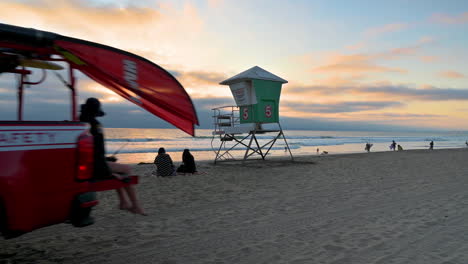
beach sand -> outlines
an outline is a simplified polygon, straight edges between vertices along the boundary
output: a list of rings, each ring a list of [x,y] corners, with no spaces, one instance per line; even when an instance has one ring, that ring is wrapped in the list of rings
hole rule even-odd
[[[286,158],[263,161],[233,162],[214,165],[211,161],[197,164],[202,174],[169,178],[157,178],[152,175],[153,165],[134,165],[135,171],[141,176],[137,191],[149,216],[138,216],[117,209],[117,197],[114,191],[99,193],[100,203],[93,212],[96,223],[89,227],[77,228],[64,224],[43,228],[11,240],[0,240],[0,263],[237,263],[343,263],[425,263],[468,263],[468,149],[422,150],[319,156],[301,156],[293,163]]]

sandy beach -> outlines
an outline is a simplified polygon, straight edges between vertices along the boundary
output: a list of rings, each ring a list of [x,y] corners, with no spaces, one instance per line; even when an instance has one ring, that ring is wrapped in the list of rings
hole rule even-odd
[[[363,263],[446,263],[468,263],[468,149],[422,150],[320,156],[300,156],[294,162],[284,159],[223,163],[215,165],[211,162],[198,163],[201,174],[168,178],[152,177],[153,165],[134,165],[135,172],[141,176],[138,188],[139,196],[149,216],[137,216],[117,209],[117,197],[113,191],[99,193],[100,203],[93,212],[97,223],[85,228],[75,228],[67,223],[44,228],[11,240],[0,240],[0,263],[248,263]]]

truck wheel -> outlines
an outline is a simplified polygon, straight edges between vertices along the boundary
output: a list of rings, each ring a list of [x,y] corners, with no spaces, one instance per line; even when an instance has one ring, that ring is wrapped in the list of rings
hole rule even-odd
[[[92,207],[83,207],[82,205],[96,200],[96,196],[94,192],[87,193],[81,194],[74,198],[72,205],[71,214],[70,219],[73,226],[78,227],[84,227],[93,224],[95,220],[91,216]]]
[[[3,202],[0,198],[0,233],[3,234],[6,232],[7,228],[6,210],[3,204]]]
[[[0,233],[5,239],[9,239],[17,237],[23,234],[25,233],[21,231],[19,231],[9,230],[7,224],[8,223],[7,219],[6,208],[2,199],[0,197]]]

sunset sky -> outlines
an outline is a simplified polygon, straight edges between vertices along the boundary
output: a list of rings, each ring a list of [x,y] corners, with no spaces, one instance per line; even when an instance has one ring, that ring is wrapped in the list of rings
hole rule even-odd
[[[207,0],[191,1],[43,0],[2,0],[0,4],[0,23],[34,28],[105,44],[143,56],[171,72],[187,90],[195,104],[203,128],[211,128],[211,107],[235,104],[228,87],[219,85],[221,81],[256,65],[289,81],[282,89],[280,112],[282,122],[287,129],[345,130],[426,129],[468,130],[468,1],[395,0],[391,1],[325,1]],[[108,116],[103,119],[106,127],[172,127],[81,75],[79,83],[80,102],[90,95],[101,98]],[[68,105],[67,91],[52,76],[47,82],[26,91],[26,118],[45,121],[50,116],[66,120]],[[14,118],[15,92],[14,76],[2,74],[0,78],[0,119]],[[47,102],[46,106],[36,107]]]

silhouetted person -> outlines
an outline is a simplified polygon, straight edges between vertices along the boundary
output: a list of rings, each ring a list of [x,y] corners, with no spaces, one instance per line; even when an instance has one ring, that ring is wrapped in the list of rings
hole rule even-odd
[[[365,148],[366,151],[369,152],[370,152],[370,150],[373,145],[374,144],[366,143]]]
[[[103,129],[101,123],[95,118],[103,116],[106,114],[101,110],[101,104],[99,100],[95,98],[88,98],[85,104],[81,105],[80,121],[89,123],[91,125],[90,132],[92,134],[94,142],[94,163],[93,178],[98,179],[107,179],[115,177],[121,180],[125,181],[131,173],[131,167],[127,165],[116,163],[116,157],[105,158],[105,151]],[[130,185],[116,190],[120,201],[120,209],[127,210],[136,214],[146,215],[141,206],[137,198],[135,189],[133,185]],[[128,201],[126,196],[128,196]]]
[[[398,147],[398,151],[403,151],[403,149],[401,145],[396,146]]]
[[[430,145],[429,148],[429,150],[433,150],[434,144],[434,143],[432,140],[429,145]]]
[[[393,140],[390,146],[390,149],[394,151],[396,150],[397,143]]]
[[[184,149],[184,151],[182,155],[182,158],[183,164],[179,166],[179,167],[177,170],[178,173],[189,173],[193,174],[193,173],[197,172],[195,161],[193,156],[190,152],[189,149]]]
[[[173,162],[169,154],[167,154],[164,148],[159,148],[158,153],[159,154],[155,157],[154,164],[156,165],[157,169],[157,176],[165,177],[168,176],[174,176],[176,175],[175,168],[173,164]]]

